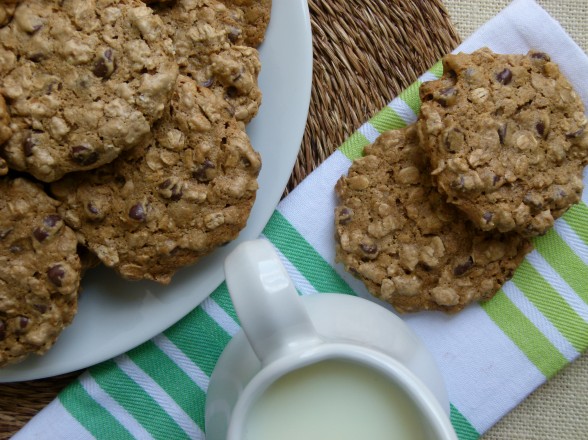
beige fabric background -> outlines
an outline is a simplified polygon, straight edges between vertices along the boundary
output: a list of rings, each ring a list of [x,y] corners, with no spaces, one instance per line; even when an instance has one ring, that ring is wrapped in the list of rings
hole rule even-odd
[[[588,353],[586,353],[538,389],[483,436],[482,440],[588,440]],[[503,8],[510,3],[506,0],[443,0],[454,24],[462,39],[467,38],[473,31]],[[551,16],[557,20],[583,50],[588,54],[588,0],[536,0]]]

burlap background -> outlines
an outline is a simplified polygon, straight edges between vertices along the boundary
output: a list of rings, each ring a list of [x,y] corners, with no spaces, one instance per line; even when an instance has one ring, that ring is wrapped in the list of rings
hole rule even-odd
[[[483,436],[483,440],[588,440],[588,353],[585,354],[533,393],[522,403]],[[443,0],[453,23],[461,38],[465,39],[477,28],[503,8],[509,4],[509,0]],[[558,21],[584,51],[588,54],[588,0],[535,0]]]

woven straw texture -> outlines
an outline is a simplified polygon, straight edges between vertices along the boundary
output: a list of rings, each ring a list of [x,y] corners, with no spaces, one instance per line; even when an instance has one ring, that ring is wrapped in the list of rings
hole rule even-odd
[[[314,65],[311,104],[301,150],[286,191],[290,190],[332,153],[351,133],[409,85],[444,54],[458,45],[459,39],[441,0],[309,0],[313,37]],[[80,373],[76,372],[56,378],[12,384],[0,384],[0,439],[7,439],[56,396],[60,390]],[[351,71],[352,75],[341,73]]]
[[[540,440],[547,439],[570,440],[588,440],[588,353],[584,353],[581,357],[537,390],[485,434],[482,440]],[[445,0],[444,3],[461,38],[465,39],[481,25],[510,3],[510,0]],[[551,16],[555,18],[582,49],[588,54],[588,3],[584,0],[536,0]]]

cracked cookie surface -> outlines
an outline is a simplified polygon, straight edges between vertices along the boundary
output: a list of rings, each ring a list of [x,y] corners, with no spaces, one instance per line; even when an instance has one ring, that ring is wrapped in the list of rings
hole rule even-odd
[[[32,353],[43,354],[52,346],[63,329],[72,321],[77,309],[77,301],[80,279],[80,262],[76,252],[77,240],[74,232],[66,226],[57,212],[58,202],[47,196],[40,186],[22,178],[2,178],[0,182],[0,366],[21,361]]]
[[[422,142],[430,157],[438,189],[482,230],[514,231],[529,236],[543,234],[573,204],[579,201],[582,189],[582,169],[588,162],[588,124],[582,102],[570,84],[547,54],[532,51],[525,55],[506,55],[494,54],[488,49],[481,49],[471,54],[447,55],[444,59],[444,74],[441,79],[422,84],[420,91],[422,103],[419,127]]]
[[[18,5],[11,21],[0,29],[0,90],[6,102],[11,119],[8,126],[0,121],[0,133],[11,129],[12,135],[0,149],[2,155],[13,169],[28,172],[44,182],[55,181],[66,173],[95,168],[111,161],[123,151],[140,144],[148,136],[151,124],[160,118],[174,86],[178,71],[167,28],[151,9],[138,0],[29,0]]]
[[[81,243],[93,252],[107,266],[112,267],[127,279],[149,279],[168,284],[176,269],[193,263],[219,246],[234,239],[245,225],[254,201],[258,185],[257,177],[261,164],[259,154],[252,149],[243,123],[223,117],[221,100],[209,89],[198,85],[190,78],[180,75],[168,111],[153,127],[151,143],[125,153],[110,164],[95,170],[68,176],[52,185],[51,189],[57,198],[64,201],[60,211],[68,224],[77,232]]]
[[[363,281],[373,295],[390,303],[400,312],[413,312],[421,310],[440,310],[451,313],[457,312],[473,301],[488,299],[508,280],[531,247],[531,242],[517,234],[492,234],[477,230],[454,206],[448,204],[432,185],[428,161],[418,142],[415,125],[403,129],[385,132],[371,145],[365,148],[365,156],[354,161],[347,175],[340,178],[336,186],[339,202],[335,214],[336,242],[336,260],[344,264],[345,269]]]

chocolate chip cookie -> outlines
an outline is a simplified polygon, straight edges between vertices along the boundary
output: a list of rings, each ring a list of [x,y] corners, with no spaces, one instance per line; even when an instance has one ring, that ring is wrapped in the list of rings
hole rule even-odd
[[[177,68],[167,28],[151,9],[138,0],[29,0],[18,5],[11,21],[0,29],[0,88],[11,118],[9,126],[0,119],[0,132],[10,129],[13,135],[0,149],[0,153],[14,169],[28,172],[44,182],[54,181],[69,172],[95,168],[111,161],[124,151],[144,142],[149,133],[151,124],[159,118],[169,100],[177,75]]]
[[[52,346],[62,330],[73,320],[77,307],[77,298],[80,280],[80,262],[76,253],[77,239],[74,232],[66,226],[57,212],[58,202],[49,197],[38,185],[22,178],[2,178],[0,182],[0,366],[21,361],[31,353],[43,354]]]
[[[517,234],[496,234],[479,231],[453,206],[445,201],[432,184],[429,165],[425,155],[419,144],[415,125],[404,129],[385,132],[371,145],[365,148],[365,156],[354,161],[347,175],[340,178],[336,186],[336,191],[340,201],[335,213],[336,241],[336,258],[350,272],[363,281],[373,295],[390,303],[400,312],[413,312],[421,310],[440,310],[451,313],[457,312],[473,301],[488,299],[508,280],[531,247],[529,241]]]
[[[258,85],[258,78],[261,67],[258,51],[252,47],[236,44],[241,37],[236,36],[235,26],[237,22],[233,19],[227,25],[227,17],[231,14],[223,4],[215,0],[206,0],[195,2],[188,0],[179,0],[170,6],[162,5],[155,9],[172,31],[176,57],[181,73],[194,79],[199,85],[207,87],[224,101],[223,111],[228,119],[234,117],[238,120],[247,123],[257,114],[261,101],[261,92]]]
[[[444,74],[441,79],[423,84],[420,90],[422,104],[419,128],[423,144],[430,156],[438,189],[482,230],[514,231],[529,236],[542,234],[574,203],[579,201],[582,189],[582,169],[588,162],[588,137],[587,122],[582,102],[558,67],[547,54],[532,51],[525,55],[501,55],[492,53],[489,49],[482,49],[470,54],[447,55],[444,59]]]
[[[130,279],[149,279],[168,284],[177,268],[193,263],[220,245],[234,239],[245,225],[254,201],[258,185],[256,180],[260,167],[260,157],[252,148],[242,123],[223,116],[223,102],[209,89],[199,85],[188,77],[180,75],[169,109],[153,129],[151,143],[125,153],[111,164],[92,171],[70,175],[52,185],[52,190],[57,198],[63,201],[61,212],[66,222],[78,233],[81,243],[97,255],[106,266],[113,267],[124,277]]]

